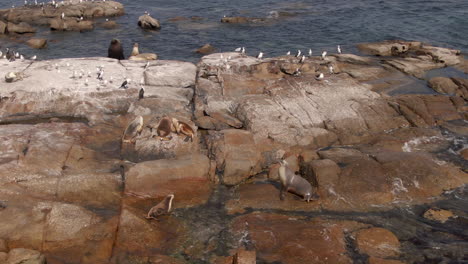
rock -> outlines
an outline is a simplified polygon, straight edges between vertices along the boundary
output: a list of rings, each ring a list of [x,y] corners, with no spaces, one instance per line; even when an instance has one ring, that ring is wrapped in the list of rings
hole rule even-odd
[[[225,17],[221,18],[221,22],[224,23],[259,23],[264,22],[267,20],[264,18],[257,18],[243,17],[237,16],[235,17]]]
[[[463,99],[468,100],[468,79],[456,78],[451,78],[452,80],[458,87],[457,91],[455,92],[455,96],[456,95],[463,98]]]
[[[334,195],[334,187],[340,184],[339,180],[339,176],[341,172],[340,168],[334,161],[327,159],[321,160],[313,160],[307,163],[303,164],[304,173],[301,174],[307,179],[312,182],[316,182],[318,186],[319,197],[325,197],[328,195]]]
[[[247,178],[260,172],[260,154],[257,150],[251,133],[247,131],[234,129],[227,129],[216,133],[212,133],[208,139],[208,148],[212,156],[216,158],[217,170],[223,172],[222,182],[227,185],[236,185]]]
[[[371,43],[362,43],[357,45],[360,51],[362,51],[368,54],[382,56],[395,56],[407,52],[411,49],[418,48],[422,46],[422,42],[417,42],[395,41],[383,41],[385,42]]]
[[[8,22],[7,27],[7,31],[10,33],[16,33],[20,34],[29,33],[35,33],[36,31],[36,29],[32,27],[32,26],[25,22],[20,22],[19,24],[15,24],[10,22]]]
[[[352,263],[352,260],[345,254],[346,250],[346,244],[344,234],[344,230],[353,230],[359,226],[356,222],[336,221],[325,221],[319,218],[315,218],[309,221],[305,220],[300,217],[292,217],[275,214],[263,213],[256,212],[237,217],[233,222],[232,227],[234,234],[238,236],[242,236],[242,234],[248,234],[248,239],[247,243],[254,243],[258,258],[270,263],[273,262],[297,264],[302,263]]]
[[[398,260],[386,259],[385,259],[374,257],[370,256],[372,257],[369,257],[368,262],[370,264],[403,264],[405,263]]]
[[[374,227],[374,228],[365,229],[361,230],[356,233],[356,242],[358,250],[362,254],[366,254],[370,256],[383,258],[388,257],[392,257],[400,255],[399,251],[400,243],[397,237],[393,233],[386,229],[382,228],[378,228]]]
[[[35,250],[28,249],[22,248],[16,248],[9,251],[8,257],[7,264],[45,264],[46,262],[45,256],[39,252]]]
[[[129,59],[129,60],[136,61],[141,61],[156,60],[158,58],[157,54],[151,53],[141,53],[139,54],[134,56],[130,56]]]
[[[31,48],[37,49],[41,49],[46,47],[47,45],[47,39],[37,38],[38,39],[34,38],[35,39],[31,39],[26,42]]]
[[[154,30],[158,30],[161,28],[160,24],[158,20],[153,18],[150,16],[145,14],[145,15],[140,16],[138,20],[138,26],[139,26],[144,29]]]
[[[207,157],[201,154],[195,154],[179,157],[172,159],[165,159],[141,162],[130,168],[126,176],[125,194],[132,195],[143,198],[161,199],[170,194],[175,194],[174,204],[178,206],[184,206],[197,204],[206,201],[210,194],[209,172],[210,168],[210,163]],[[197,188],[192,188],[193,184],[197,184]]]
[[[213,53],[215,50],[215,49],[212,45],[208,44],[205,44],[205,45],[196,50],[196,54],[197,53],[206,55],[207,54]]]
[[[7,263],[8,255],[8,254],[4,252],[0,252],[0,263]]]
[[[251,250],[239,249],[233,257],[233,260],[232,264],[255,264],[256,262],[256,252],[255,250]]]
[[[456,216],[451,211],[440,209],[436,209],[432,208],[428,210],[423,214],[424,218],[434,221],[444,223],[450,219],[451,218],[456,218]]]
[[[7,31],[6,32],[7,28],[7,24],[5,22],[1,21],[0,22],[0,34],[5,34]]]
[[[6,244],[5,240],[1,239],[0,240],[0,252],[8,252],[7,244]]]
[[[101,28],[102,27],[106,29],[114,29],[119,27],[119,24],[118,26],[117,22],[109,20],[110,21],[106,21],[101,24]]]
[[[461,156],[466,160],[468,160],[468,148],[464,148],[466,149],[463,149],[460,153]]]
[[[450,78],[442,77],[434,77],[429,80],[428,85],[436,91],[440,93],[449,94],[454,94],[458,87]]]
[[[169,18],[168,21],[172,22],[176,22],[185,21],[189,20],[189,18],[181,16],[177,16],[175,17]]]
[[[71,18],[65,19],[55,18],[50,20],[50,28],[51,30],[62,31],[80,31],[80,32],[93,30],[94,26],[93,22],[88,20],[82,20],[82,21]]]

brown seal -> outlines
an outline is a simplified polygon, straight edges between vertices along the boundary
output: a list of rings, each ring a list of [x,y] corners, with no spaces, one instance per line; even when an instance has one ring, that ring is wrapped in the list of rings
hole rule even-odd
[[[156,131],[157,131],[157,135],[162,139],[160,140],[171,140],[172,138],[170,135],[171,133],[176,131],[173,125],[171,118],[167,117],[163,117],[159,122]]]
[[[132,48],[131,56],[136,56],[140,54],[139,51],[139,45],[138,43],[134,43],[133,50]]]
[[[184,122],[180,121],[175,118],[172,118],[172,122],[177,134],[182,134],[186,136],[185,142],[186,140],[187,142],[190,137],[190,139],[193,143],[193,140],[195,133],[194,129],[188,124]]]
[[[316,192],[316,188],[311,185],[308,181],[300,176],[295,174],[288,166],[288,163],[284,160],[280,160],[280,166],[278,172],[281,183],[280,198],[282,201],[284,198],[284,191],[294,193],[298,195],[303,196],[303,200],[309,202],[313,198],[318,198]]]
[[[166,214],[170,212],[172,207],[172,201],[175,195],[171,194],[167,196],[166,196],[163,201],[162,201],[155,206],[150,209],[146,217],[148,219],[157,219],[158,216]]]
[[[124,59],[124,55],[123,50],[121,43],[118,39],[113,39],[110,44],[108,50],[108,57],[111,58],[122,60]]]

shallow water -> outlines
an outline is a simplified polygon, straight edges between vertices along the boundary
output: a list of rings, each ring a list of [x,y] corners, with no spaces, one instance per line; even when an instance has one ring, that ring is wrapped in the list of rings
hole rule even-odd
[[[116,29],[108,30],[96,27],[94,31],[82,33],[74,32],[52,32],[47,28],[41,29],[35,36],[49,38],[49,48],[42,50],[32,50],[23,43],[12,42],[6,37],[0,37],[0,47],[14,47],[26,54],[38,54],[39,59],[70,57],[106,56],[109,42],[115,37],[121,40],[128,55],[134,42],[140,43],[140,52],[155,52],[163,59],[173,59],[197,62],[200,56],[193,51],[208,42],[221,51],[230,51],[240,46],[245,46],[249,55],[256,55],[261,49],[267,57],[282,55],[290,49],[293,53],[297,49],[305,50],[311,48],[317,54],[323,50],[335,53],[337,44],[341,45],[344,52],[356,52],[355,43],[394,39],[417,40],[440,46],[460,49],[464,52],[468,52],[468,14],[468,1],[459,0],[437,1],[377,1],[373,0],[353,1],[338,0],[334,1],[295,1],[265,0],[251,1],[247,0],[193,1],[186,0],[172,1],[148,0],[121,0],[125,7],[125,15],[115,18],[120,27]],[[272,17],[274,11],[284,15],[263,24],[237,25],[219,23],[223,15],[238,15],[250,17]],[[159,19],[163,28],[157,32],[150,32],[139,29],[136,22],[143,11],[148,11],[154,17]],[[1,0],[0,8],[22,5],[23,1],[12,0]],[[168,20],[178,16],[188,17],[199,16],[203,20],[172,22]]]

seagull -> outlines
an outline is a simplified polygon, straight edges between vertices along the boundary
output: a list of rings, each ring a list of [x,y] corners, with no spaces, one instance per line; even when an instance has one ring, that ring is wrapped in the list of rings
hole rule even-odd
[[[239,47],[234,50],[236,52],[241,52],[242,51],[242,47]]]
[[[88,79],[85,79],[85,85],[88,86]]]
[[[302,55],[301,59],[300,59],[299,63],[304,63],[305,59],[305,55]]]
[[[313,50],[309,49],[308,56],[311,57],[312,57],[312,51]]]
[[[340,45],[338,45],[337,47],[337,51],[340,55],[342,52]]]
[[[324,75],[325,74],[321,73],[317,76],[316,75],[316,80],[323,80],[324,79]]]
[[[4,52],[0,51],[0,58],[3,58],[3,53]]]
[[[143,86],[142,85],[139,91],[139,100],[144,98],[144,94],[145,90]]]
[[[150,64],[150,62],[148,61],[145,66],[144,69],[145,72],[148,68]]]
[[[103,76],[104,72],[102,68],[98,73],[98,75],[97,79],[102,80],[103,80]]]
[[[65,15],[62,11],[61,18],[62,19],[66,18],[65,17]]]
[[[20,56],[19,52],[15,52],[14,56],[16,57],[14,58],[20,58]]]
[[[288,56],[292,53],[289,51],[285,54]]]
[[[127,79],[125,80],[124,81],[121,85],[120,88],[127,89],[128,87],[128,83]]]
[[[23,60],[25,59],[23,55],[20,55],[20,59]]]
[[[245,54],[246,50],[245,52],[245,47],[242,47],[241,52],[243,54]]]
[[[259,52],[258,56],[257,54],[257,59],[262,59],[263,55],[263,52]]]
[[[330,74],[334,74],[334,69],[332,65],[330,65],[329,68],[329,72]]]
[[[36,60],[37,58],[37,56],[35,55],[31,57],[30,60]]]
[[[300,57],[302,53],[301,52],[299,49],[296,54],[296,57]]]
[[[327,56],[327,51],[323,51],[321,56],[323,61],[324,59],[325,61],[326,54]]]

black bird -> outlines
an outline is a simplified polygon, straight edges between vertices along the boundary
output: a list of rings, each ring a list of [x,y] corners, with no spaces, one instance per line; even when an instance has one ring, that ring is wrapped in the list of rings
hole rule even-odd
[[[139,100],[144,98],[144,93],[145,91],[143,85],[139,91]]]
[[[128,81],[127,80],[123,80],[125,81],[121,84],[120,88],[127,89],[128,87]]]
[[[123,49],[121,43],[118,39],[113,39],[110,44],[110,45],[108,49],[108,57],[110,58],[114,58],[119,60],[123,60],[124,58]]]

